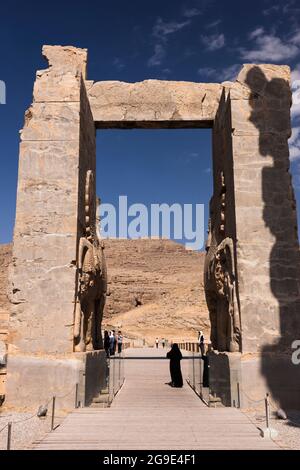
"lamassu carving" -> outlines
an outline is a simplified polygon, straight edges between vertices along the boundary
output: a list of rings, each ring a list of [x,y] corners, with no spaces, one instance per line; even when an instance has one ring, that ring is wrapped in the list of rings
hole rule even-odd
[[[96,228],[96,203],[93,171],[89,170],[86,175],[85,198],[85,214],[86,232],[85,236],[80,238],[78,252],[78,283],[75,313],[74,332],[75,351],[81,351],[99,349],[103,349],[101,329],[101,325],[106,297],[107,283],[106,266],[104,252],[104,243],[100,241]]]

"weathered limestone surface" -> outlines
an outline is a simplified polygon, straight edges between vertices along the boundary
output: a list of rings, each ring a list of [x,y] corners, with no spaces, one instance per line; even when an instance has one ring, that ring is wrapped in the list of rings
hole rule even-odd
[[[8,404],[20,409],[37,409],[38,406],[48,404],[48,409],[51,404],[51,400],[54,395],[56,396],[56,409],[74,409],[76,393],[76,384],[78,384],[78,394],[77,399],[84,405],[89,406],[93,399],[101,390],[106,387],[105,379],[106,375],[106,358],[105,351],[101,351],[97,351],[61,356],[29,356],[13,355],[9,356],[9,373],[13,373],[13,377],[8,376],[7,389]]]
[[[221,84],[207,84],[187,82],[174,82],[158,80],[147,80],[139,83],[128,83],[115,81],[87,82],[88,95],[94,120],[98,128],[113,127],[151,127],[155,128],[164,127],[211,127],[215,116],[222,89]]]
[[[299,246],[297,232],[296,206],[289,171],[288,138],[290,134],[290,108],[289,67],[268,65],[244,65],[235,83],[211,84],[149,80],[138,83],[86,81],[87,50],[70,47],[45,46],[43,52],[49,62],[49,69],[38,72],[34,90],[34,103],[26,113],[24,128],[21,135],[18,192],[12,268],[11,273],[11,311],[9,341],[8,382],[12,395],[17,388],[19,376],[17,356],[27,357],[29,369],[32,360],[48,355],[60,359],[74,350],[74,317],[79,275],[78,256],[79,239],[86,238],[97,244],[89,231],[91,216],[86,210],[86,174],[95,174],[95,128],[139,128],[214,127],[214,192],[206,274],[210,294],[208,298],[213,328],[217,333],[214,343],[225,354],[241,355],[240,378],[246,377],[248,365],[254,381],[244,381],[246,388],[259,379],[261,390],[267,386],[280,404],[290,394],[279,384],[288,377],[274,374],[274,364],[291,364],[291,343],[299,329],[300,287]],[[290,396],[294,405],[298,391],[291,384]],[[246,364],[246,356],[250,354],[253,361]],[[88,200],[94,200],[95,193],[93,189]],[[297,374],[296,370],[289,368],[289,374]]]
[[[233,398],[239,382],[241,403],[245,407],[255,406],[255,400],[261,400],[266,391],[270,392],[274,401],[283,408],[299,408],[300,367],[292,363],[292,342],[298,338],[300,319],[300,267],[296,207],[289,167],[288,139],[291,133],[290,116],[291,93],[290,88],[290,70],[287,66],[264,65],[248,65],[244,66],[234,84],[225,84],[231,100],[233,165],[236,233],[237,276],[242,335],[240,364],[229,352],[214,357],[211,363],[210,372],[215,378],[220,372],[220,365],[227,361],[227,382],[214,381],[214,386],[219,385],[218,393],[223,396],[230,392]]]
[[[288,139],[291,133],[290,116],[291,93],[289,84],[290,80],[290,70],[287,66],[264,65],[257,66],[245,65],[231,91],[233,97],[231,101],[233,135],[232,133],[235,189],[235,210],[236,214],[239,291],[242,312],[243,344],[243,352],[257,352],[276,344],[282,351],[290,351],[291,343],[295,338],[295,327],[299,322],[300,276],[299,249],[297,227],[296,205],[289,170],[289,160]]]
[[[0,363],[6,351],[5,347],[8,328],[9,315],[10,305],[9,300],[7,295],[8,287],[8,267],[11,261],[12,253],[12,244],[5,244],[0,246]]]
[[[7,345],[8,325],[9,319],[10,305],[9,300],[7,295],[8,287],[8,266],[11,261],[12,253],[12,248],[11,244],[7,244],[3,245],[0,245],[0,405],[1,403],[1,399],[5,394],[6,365],[7,355]]]
[[[206,244],[206,256],[204,274],[205,289],[207,304],[210,312],[211,330],[211,339],[213,348],[220,351],[226,351],[237,352],[242,350],[240,308],[238,290],[236,249],[236,230],[233,169],[232,138],[232,131],[230,98],[223,92],[213,126],[213,171],[214,191],[210,203],[210,211],[209,232]]]
[[[80,374],[84,375],[88,388],[88,395],[99,393],[99,383],[93,379],[93,373],[101,375],[99,368],[103,366],[102,356],[92,359],[93,367],[87,367],[91,362],[91,353],[74,354],[74,324],[75,302],[78,286],[78,247],[80,238],[84,236],[91,221],[86,212],[86,182],[88,172],[95,174],[95,128],[84,84],[87,55],[87,51],[71,47],[45,46],[42,51],[49,61],[49,68],[38,72],[34,88],[33,104],[25,114],[25,123],[21,135],[18,192],[12,263],[10,278],[11,286],[11,306],[7,387],[8,402],[12,405],[34,407],[53,393],[60,395],[68,394],[66,403],[74,405],[75,384],[79,382]],[[91,200],[96,201],[95,188],[90,193]]]
[[[12,286],[12,308],[10,326],[10,353],[64,353],[73,351],[73,339],[72,330],[74,311],[74,289],[76,278],[76,266],[78,227],[84,215],[78,206],[84,190],[78,175],[78,167],[83,163],[83,172],[90,162],[86,155],[90,153],[84,146],[92,139],[80,135],[90,132],[86,122],[87,105],[84,101],[84,87],[81,71],[85,69],[86,59],[86,51],[72,48],[43,47],[43,54],[48,57],[50,65],[48,69],[37,73],[33,104],[26,113],[24,127],[21,134],[18,193],[11,278]],[[72,77],[73,91],[77,97],[77,102],[64,85],[64,75]],[[37,101],[47,94],[48,88],[58,93],[43,101]]]

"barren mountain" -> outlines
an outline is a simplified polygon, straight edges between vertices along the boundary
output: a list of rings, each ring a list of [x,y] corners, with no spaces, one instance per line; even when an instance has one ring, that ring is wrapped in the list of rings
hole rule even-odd
[[[108,275],[108,294],[104,318],[104,328],[121,328],[125,336],[129,338],[141,338],[152,344],[156,337],[164,337],[170,340],[195,340],[199,329],[204,330],[208,338],[209,326],[208,313],[203,290],[203,273],[204,253],[186,250],[184,246],[169,240],[157,240],[142,239],[138,240],[105,240],[105,247]],[[6,336],[8,316],[8,300],[6,295],[7,281],[7,270],[11,257],[11,245],[0,245],[0,340],[4,341]]]
[[[127,337],[144,339],[152,344],[156,337],[164,337],[170,340],[196,340],[198,330],[202,328],[208,336],[209,330],[209,322],[203,287],[203,273],[204,253],[186,250],[184,246],[169,240],[157,240],[142,239],[138,240],[105,240],[105,247],[109,282],[107,302],[105,309],[104,327],[110,328],[121,329]]]

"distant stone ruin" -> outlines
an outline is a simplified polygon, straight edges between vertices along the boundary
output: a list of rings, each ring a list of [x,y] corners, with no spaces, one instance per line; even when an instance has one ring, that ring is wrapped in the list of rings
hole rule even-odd
[[[213,174],[214,188],[210,210],[210,224],[205,271],[206,296],[211,318],[213,351],[210,355],[210,388],[228,405],[236,399],[238,382],[242,405],[248,405],[247,396],[262,398],[267,389],[281,406],[299,407],[299,368],[291,363],[291,344],[300,328],[300,272],[296,208],[289,170],[288,139],[291,133],[290,118],[291,93],[289,83],[291,70],[286,66],[245,64],[235,82],[211,84],[149,80],[139,83],[123,83],[115,81],[92,82],[86,78],[87,50],[73,47],[44,46],[43,53],[49,63],[49,68],[37,72],[32,105],[25,114],[25,123],[21,135],[18,192],[10,294],[11,310],[9,332],[7,397],[10,405],[35,407],[55,391],[62,395],[79,382],[83,398],[96,387],[92,377],[101,375],[100,325],[105,293],[105,275],[101,244],[91,229],[95,216],[96,197],[92,180],[96,167],[96,130],[110,128],[213,128]],[[94,284],[99,286],[100,298],[95,293]],[[71,405],[72,398],[66,398],[65,406]],[[87,196],[87,180],[90,184]]]

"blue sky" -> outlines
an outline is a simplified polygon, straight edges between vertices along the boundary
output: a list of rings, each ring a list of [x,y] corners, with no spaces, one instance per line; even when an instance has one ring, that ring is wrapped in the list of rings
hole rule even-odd
[[[46,8],[31,0],[25,2],[12,0],[1,4],[0,53],[0,79],[6,83],[6,105],[0,105],[0,154],[1,162],[0,185],[0,242],[11,241],[14,221],[19,139],[18,132],[23,125],[24,112],[31,102],[35,70],[47,67],[40,50],[43,44],[63,44],[89,48],[88,77],[95,80],[119,80],[133,82],[149,78],[211,82],[216,82],[234,78],[241,64],[248,62],[271,62],[290,65],[293,71],[293,80],[300,80],[300,5],[295,1],[254,0],[249,3],[238,1],[205,0],[97,1],[74,2],[53,0]],[[130,202],[203,203],[207,206],[211,193],[211,146],[209,130],[176,130],[137,131],[98,131],[98,161],[97,184],[98,192],[104,202],[115,202],[118,194],[127,194]],[[300,105],[293,105],[293,135],[290,141],[292,171],[300,211]]]

